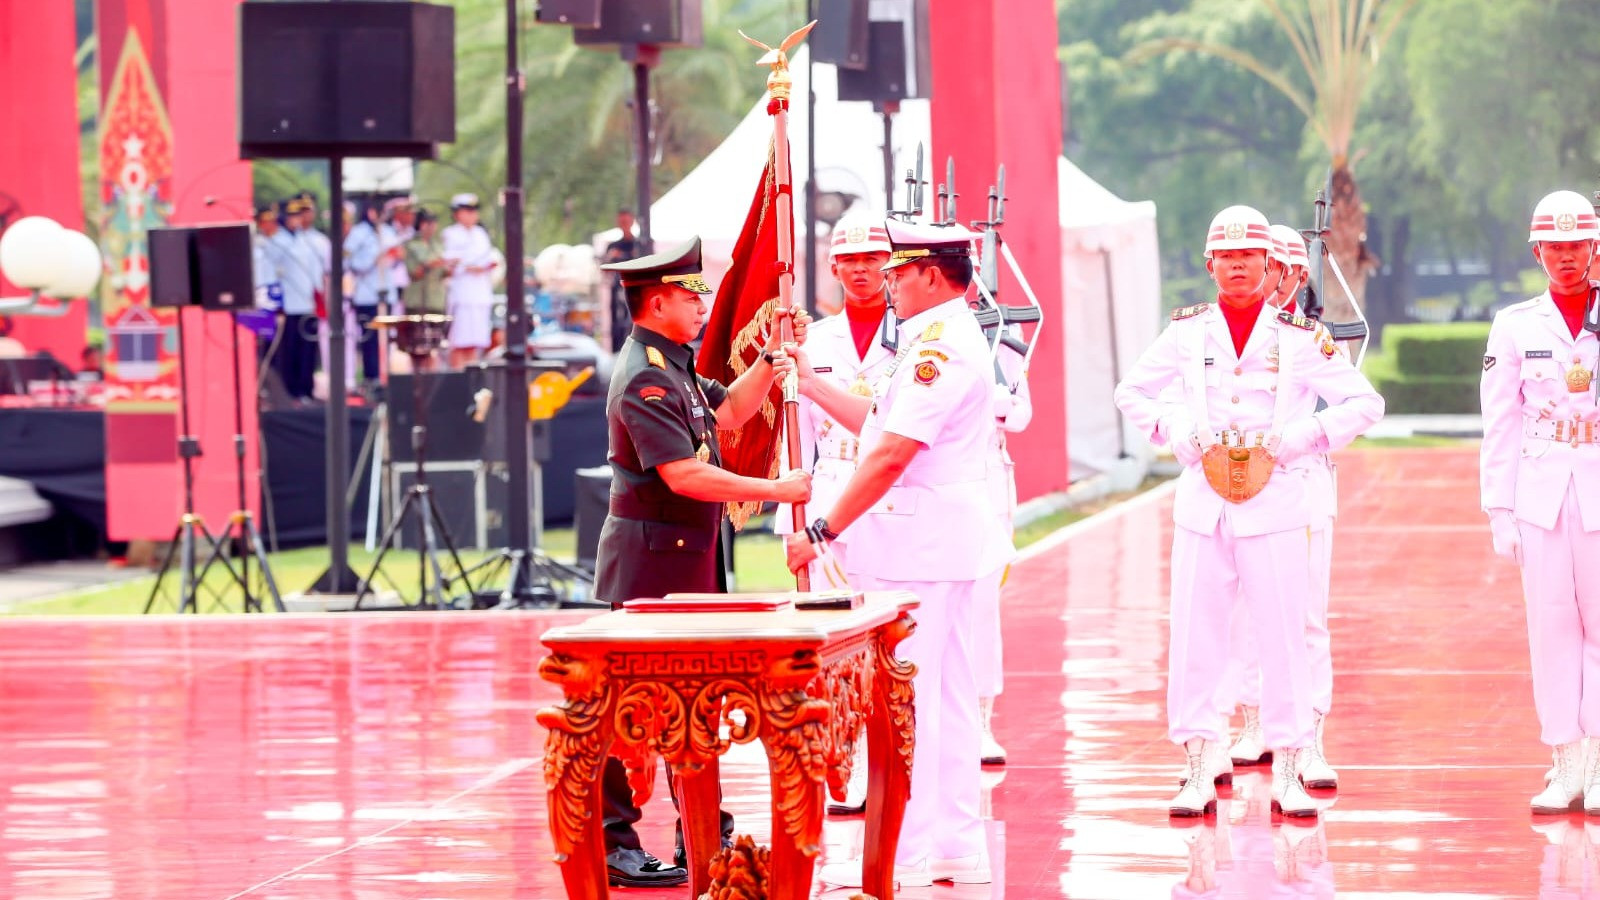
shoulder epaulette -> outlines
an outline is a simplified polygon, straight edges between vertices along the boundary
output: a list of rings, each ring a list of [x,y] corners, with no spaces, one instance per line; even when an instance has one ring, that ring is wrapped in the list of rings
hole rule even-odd
[[[646,353],[647,361],[650,365],[663,370],[667,368],[666,360],[660,350],[654,347],[646,347]]]
[[[1211,304],[1203,303],[1174,310],[1171,315],[1171,321],[1177,321],[1189,318],[1205,312]]]
[[[1277,318],[1280,322],[1302,330],[1315,332],[1319,325],[1317,320],[1308,318],[1289,311],[1278,312]]]
[[[944,327],[944,321],[937,321],[930,324],[921,335],[919,340],[924,341],[936,341],[942,338]]]

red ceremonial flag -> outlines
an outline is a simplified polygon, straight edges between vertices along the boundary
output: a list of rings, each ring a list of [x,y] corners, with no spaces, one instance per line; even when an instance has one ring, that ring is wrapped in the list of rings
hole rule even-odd
[[[769,144],[769,156],[739,238],[735,244],[731,264],[718,289],[703,337],[695,368],[704,376],[729,385],[757,361],[775,325],[779,299],[779,276],[784,270],[779,258],[779,191]],[[775,384],[758,412],[738,429],[718,431],[724,468],[737,474],[762,478],[774,478],[778,473],[782,399],[781,389]],[[761,503],[728,503],[729,517],[740,529]],[[793,257],[793,227],[791,211],[787,231],[790,242],[788,257]]]

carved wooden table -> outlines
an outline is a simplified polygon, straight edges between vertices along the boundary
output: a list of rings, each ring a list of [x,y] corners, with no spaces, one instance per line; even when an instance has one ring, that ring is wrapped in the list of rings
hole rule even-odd
[[[895,657],[895,648],[915,627],[908,612],[919,604],[909,592],[870,593],[857,609],[834,611],[647,613],[617,611],[546,632],[541,639],[552,651],[540,664],[540,676],[563,687],[565,702],[539,711],[538,721],[549,730],[544,767],[552,836],[569,898],[608,897],[600,792],[604,758],[610,753],[624,761],[636,803],[643,808],[653,788],[656,757],[664,758],[675,774],[694,899],[710,887],[710,862],[720,845],[717,805],[718,757],[733,743],[764,742],[772,782],[772,845],[767,889],[771,898],[807,898],[821,841],[825,784],[835,800],[843,800],[858,735],[865,724],[870,762],[863,892],[885,900],[893,896],[893,863],[909,787],[914,741],[912,665]]]

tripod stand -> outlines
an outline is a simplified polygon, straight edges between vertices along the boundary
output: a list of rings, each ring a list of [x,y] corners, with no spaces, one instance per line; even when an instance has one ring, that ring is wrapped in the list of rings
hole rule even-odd
[[[202,454],[199,442],[190,432],[189,399],[183,308],[179,308],[177,325],[180,389],[179,393],[181,430],[178,440],[178,451],[182,464],[184,488],[184,511],[170,541],[162,564],[143,611],[146,615],[151,612],[176,558],[181,568],[178,613],[199,612],[199,593],[212,566],[220,562],[243,593],[243,612],[262,611],[261,603],[251,594],[247,575],[236,569],[224,551],[225,541],[212,533],[194,510],[194,483],[193,460]],[[242,533],[253,536],[253,545],[278,610],[283,610],[259,539],[244,510],[242,413],[236,404],[236,444],[239,456],[240,505],[243,517]],[[234,372],[236,399],[239,386],[237,326],[235,322],[234,339]],[[202,540],[209,549],[204,565],[196,569],[197,550]],[[238,521],[241,513],[236,511],[232,520]],[[231,523],[224,536],[231,534]],[[219,606],[221,595],[215,595]]]
[[[396,344],[411,358],[413,365],[413,425],[411,439],[416,468],[415,479],[381,538],[371,571],[358,583],[354,609],[375,608],[363,605],[379,575],[394,584],[382,567],[385,557],[393,547],[409,518],[414,517],[419,534],[419,573],[420,595],[417,604],[404,604],[409,608],[430,605],[442,611],[454,605],[454,598],[449,593],[453,585],[461,583],[471,592],[469,571],[463,564],[426,481],[427,407],[424,396],[424,363],[441,344],[451,317],[440,315],[379,316],[373,320],[373,328],[394,328]],[[453,565],[453,574],[447,575],[440,551],[441,542]]]

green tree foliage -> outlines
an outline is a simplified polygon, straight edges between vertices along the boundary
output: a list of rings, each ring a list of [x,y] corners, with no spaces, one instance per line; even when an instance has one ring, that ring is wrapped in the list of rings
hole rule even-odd
[[[524,137],[527,223],[530,250],[550,242],[585,242],[591,233],[610,225],[617,207],[634,205],[633,70],[611,49],[575,47],[569,27],[533,25],[530,15],[521,34],[527,89]],[[799,24],[800,7],[784,0],[703,0],[704,47],[665,51],[652,79],[658,161],[653,170],[654,192],[658,198],[722,141],[764,91],[764,70],[753,65],[759,54],[737,36],[737,29],[774,41]],[[418,194],[436,207],[457,190],[485,194],[485,212],[505,180],[504,0],[453,0],[457,10],[457,73],[458,140],[440,153],[445,164],[420,164]]]

